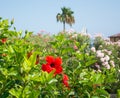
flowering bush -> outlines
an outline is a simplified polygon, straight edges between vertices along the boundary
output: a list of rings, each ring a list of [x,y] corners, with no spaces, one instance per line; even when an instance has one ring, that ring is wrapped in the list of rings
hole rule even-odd
[[[57,74],[61,74],[62,72],[62,65],[61,67],[62,62],[61,58],[55,58],[51,56],[47,56],[46,59],[47,63],[42,65],[42,70],[47,72],[50,73],[51,71],[55,71],[54,74],[56,75]]]
[[[58,98],[70,98],[74,97],[87,98],[110,98],[109,90],[113,89],[113,83],[118,83],[118,76],[116,73],[119,71],[116,69],[117,63],[115,62],[114,55],[115,51],[112,51],[108,48],[107,50],[100,46],[101,45],[99,42],[99,47],[94,47],[90,48],[91,46],[90,41],[90,37],[87,35],[81,34],[74,32],[70,33],[66,32],[61,32],[55,35],[40,35],[42,34],[35,35],[30,32],[26,31],[24,37],[21,31],[16,31],[16,29],[10,30],[11,27],[12,29],[13,19],[10,25],[8,20],[4,20],[0,19],[0,45],[1,43],[0,50],[0,97],[3,98],[15,98],[13,97],[20,98]]]
[[[117,91],[120,87],[119,85],[120,81],[119,78],[120,80],[119,76],[120,78],[120,74],[119,70],[120,68],[119,64],[120,66],[119,58],[120,60],[119,53],[119,45],[118,43],[120,42],[112,42],[108,39],[105,39],[101,37],[98,38],[97,36],[95,39],[95,47],[92,47],[91,50],[96,56],[97,60],[97,64],[95,66],[98,68],[96,69],[101,69],[101,67],[104,67],[106,71],[105,72],[107,73],[105,73],[107,77],[106,80],[107,89],[109,89],[109,92],[112,93],[116,93]],[[99,43],[101,42],[102,40],[102,43]],[[100,39],[100,42],[99,41]],[[100,47],[97,47],[98,46]]]

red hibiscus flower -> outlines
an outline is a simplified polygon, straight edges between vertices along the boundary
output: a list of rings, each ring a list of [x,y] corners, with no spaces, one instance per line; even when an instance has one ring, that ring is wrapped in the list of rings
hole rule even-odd
[[[42,65],[42,70],[48,72],[49,73],[54,70],[55,70],[54,75],[59,74],[61,74],[62,70],[62,65],[61,67],[62,61],[60,57],[55,58],[52,56],[48,56],[47,55],[46,60],[47,63]]]
[[[68,81],[69,79],[67,75],[65,74],[63,74],[63,81],[62,79],[63,84],[67,87],[69,87]]]
[[[7,38],[2,38],[1,41],[4,45],[5,42],[6,44]]]

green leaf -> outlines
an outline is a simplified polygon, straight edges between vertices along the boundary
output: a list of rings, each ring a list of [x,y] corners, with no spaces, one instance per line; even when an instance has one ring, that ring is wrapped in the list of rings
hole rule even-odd
[[[85,65],[88,66],[89,66],[95,63],[97,61],[95,60],[91,60],[87,61]]]
[[[22,66],[24,71],[28,73],[35,65],[36,59],[36,55],[37,57],[38,52],[33,52],[33,54],[31,55],[29,59],[28,60],[26,56],[24,56],[24,61]]]
[[[40,82],[41,81],[40,74],[33,74],[29,76],[31,78],[29,79],[33,81]]]
[[[15,70],[11,71],[7,74],[10,76],[16,76],[17,75],[17,71],[13,71]]]
[[[8,50],[10,53],[14,53],[14,50],[12,46],[10,45],[9,44]]]
[[[23,62],[22,66],[23,72],[24,70],[27,74],[31,69],[31,63],[25,56],[24,58],[24,62]]]
[[[30,77],[31,80],[34,81],[39,82],[43,84],[48,83],[50,84],[54,82],[57,82],[57,80],[53,78],[53,75],[54,71],[53,71],[50,73],[49,73],[42,71],[41,73],[37,74],[32,74]]]
[[[81,49],[79,50],[84,52],[85,48],[86,50],[87,44],[88,43],[84,43],[80,48]]]
[[[35,90],[33,89],[28,96],[28,98],[38,98],[38,97],[40,93],[40,91],[39,90]]]
[[[11,95],[17,97],[15,98],[20,98],[21,94],[23,88],[19,85],[16,85],[16,87],[11,89],[9,92]]]
[[[24,39],[28,39],[33,32],[28,32],[26,29]]]
[[[104,75],[103,75],[100,73],[93,73],[91,77],[94,84],[102,84],[104,81],[104,77],[105,79]]]
[[[86,89],[85,92],[87,94],[88,98],[90,98],[91,95],[90,94]]]
[[[14,19],[11,20],[11,25],[14,24]]]
[[[93,98],[99,98],[101,97],[95,96],[90,97]]]
[[[59,81],[57,79],[53,79],[49,81],[48,84],[49,84]]]
[[[71,95],[75,95],[75,93],[76,92],[72,91],[68,94]]]
[[[106,90],[102,89],[97,89],[96,92],[97,93],[99,94],[100,98],[109,98],[110,96],[110,95]]]

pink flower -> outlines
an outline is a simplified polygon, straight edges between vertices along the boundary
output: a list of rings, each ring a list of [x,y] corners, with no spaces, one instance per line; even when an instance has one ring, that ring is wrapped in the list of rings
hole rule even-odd
[[[108,65],[108,62],[104,62],[102,63],[104,66]]]
[[[78,49],[78,48],[75,44],[73,48],[76,50]]]
[[[95,67],[98,69],[100,69],[100,64],[99,66],[96,62]]]
[[[92,47],[91,50],[92,52],[96,52],[96,51],[95,47]]]

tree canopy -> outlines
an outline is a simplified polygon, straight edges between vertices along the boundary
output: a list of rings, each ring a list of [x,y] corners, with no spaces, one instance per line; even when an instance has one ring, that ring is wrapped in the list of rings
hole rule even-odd
[[[65,31],[65,27],[66,23],[70,25],[71,27],[74,22],[75,24],[75,20],[73,14],[75,13],[69,8],[63,7],[62,9],[61,7],[62,13],[58,13],[56,16],[57,20],[57,22],[62,22],[63,24],[63,31]]]

